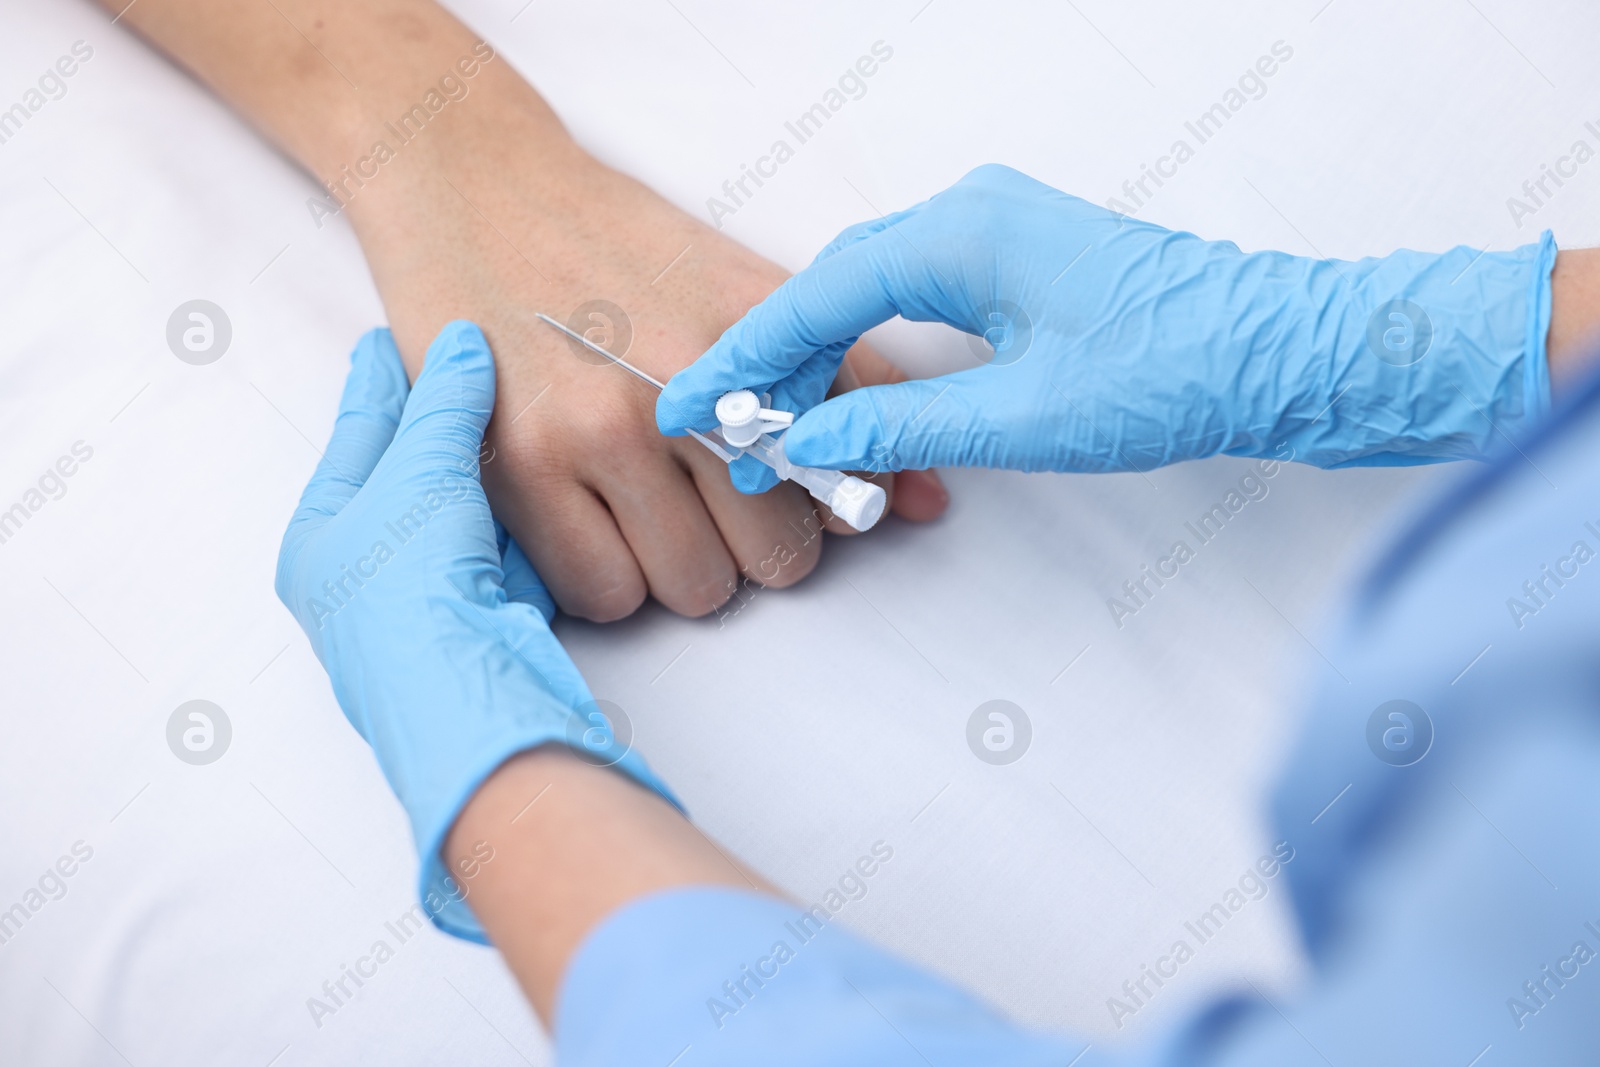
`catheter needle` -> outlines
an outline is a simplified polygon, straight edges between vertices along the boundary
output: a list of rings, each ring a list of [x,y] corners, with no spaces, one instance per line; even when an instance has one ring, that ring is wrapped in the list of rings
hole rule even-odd
[[[651,385],[659,391],[664,389],[664,383],[642,370],[634,366],[544,313],[538,312],[535,316],[572,339]],[[725,462],[732,463],[741,453],[737,451],[729,452],[720,434],[714,430],[703,433],[689,428],[688,433]]]
[[[865,531],[874,525],[883,514],[887,501],[883,488],[846,473],[791,464],[784,455],[782,442],[759,430],[755,438],[740,446],[729,445],[725,421],[720,429],[703,432],[687,429],[690,435],[725,462],[731,464],[742,455],[748,455],[768,467],[781,478],[800,485],[856,530]],[[587,348],[660,390],[665,390],[662,382],[542,312],[535,316]],[[754,411],[758,403],[756,395],[745,389],[744,396]],[[790,415],[784,425],[793,420]]]
[[[655,387],[658,391],[664,389],[664,383],[642,370],[636,367],[546,314],[536,312],[536,317],[557,329],[568,337],[626,370]]]

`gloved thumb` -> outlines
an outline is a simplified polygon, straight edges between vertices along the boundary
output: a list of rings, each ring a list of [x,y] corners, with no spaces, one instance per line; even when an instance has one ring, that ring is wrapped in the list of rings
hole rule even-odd
[[[445,326],[428,348],[423,368],[408,397],[391,452],[396,462],[410,468],[421,468],[442,473],[468,473],[476,477],[483,436],[493,408],[495,392],[494,362],[487,343],[477,325],[460,319]]]
[[[495,530],[500,551],[503,577],[502,586],[509,601],[528,604],[538,609],[548,624],[556,615],[556,606],[552,596],[521,548],[497,520]]]
[[[953,376],[862,388],[833,397],[802,415],[784,436],[785,454],[793,463],[824,468],[876,472],[937,467],[983,465],[999,434],[958,374]]]

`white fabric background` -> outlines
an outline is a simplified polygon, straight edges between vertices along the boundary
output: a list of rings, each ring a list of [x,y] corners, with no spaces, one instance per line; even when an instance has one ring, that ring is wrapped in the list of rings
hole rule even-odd
[[[342,222],[316,231],[303,204],[315,186],[188,79],[86,2],[0,2],[0,108],[81,38],[96,54],[0,155],[0,510],[81,439],[94,456],[1,550],[0,909],[11,906],[77,840],[94,855],[0,952],[0,1062],[24,1064],[543,1064],[546,1040],[493,953],[430,933],[405,944],[351,1003],[316,1027],[305,1003],[409,906],[414,862],[400,812],[270,583],[280,532],[329,432],[350,346],[382,313],[353,238]],[[1107,1001],[1270,846],[1258,802],[1294,721],[1293,679],[1345,574],[1439,472],[1286,472],[1138,616],[1116,630],[1104,602],[1242,474],[1244,463],[1213,460],[1143,476],[1043,477],[954,472],[949,517],[830,546],[824,566],[797,590],[763,593],[724,626],[648,609],[621,625],[559,627],[597,694],[628,710],[641,748],[711,832],[797,895],[813,900],[877,839],[896,851],[843,921],[951,976],[1021,1020],[1111,1038]],[[1574,0],[1047,3],[901,0],[883,4],[472,0],[460,13],[539,86],[588,147],[694,212],[880,38],[894,60],[727,225],[728,233],[794,268],[845,224],[922,199],[982,161],[1002,161],[1099,202],[1114,194],[1279,39],[1295,57],[1157,196],[1143,216],[1254,247],[1347,257],[1464,242],[1510,248],[1549,225],[1567,246],[1600,238],[1592,162],[1519,232],[1504,201],[1580,136],[1599,82],[1591,53],[1600,15]],[[1123,1032],[1148,1032],[1233,980],[1284,988],[1301,966],[1279,888],[1236,918]],[[210,367],[179,363],[163,342],[171,309],[196,296],[220,303],[234,324],[231,351]],[[981,764],[965,747],[966,717],[994,697],[1017,701],[1033,720],[1032,750],[1009,768]],[[233,722],[233,745],[217,764],[193,768],[167,751],[164,725],[176,705],[199,697],[221,704]],[[881,347],[919,373],[962,364],[966,342],[936,329],[885,329]],[[730,678],[759,696],[728,700]]]

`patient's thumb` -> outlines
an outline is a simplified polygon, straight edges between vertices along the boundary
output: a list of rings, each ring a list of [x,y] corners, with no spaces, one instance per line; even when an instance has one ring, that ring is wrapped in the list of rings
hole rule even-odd
[[[943,378],[861,388],[830,399],[801,416],[784,437],[786,457],[795,464],[845,470],[880,471],[969,465],[974,435],[983,433],[983,419],[973,417],[963,389]]]
[[[396,437],[396,446],[415,456],[475,469],[485,430],[493,408],[495,391],[494,363],[488,345],[477,325],[457,320],[447,325],[429,346],[422,371],[410,392]]]

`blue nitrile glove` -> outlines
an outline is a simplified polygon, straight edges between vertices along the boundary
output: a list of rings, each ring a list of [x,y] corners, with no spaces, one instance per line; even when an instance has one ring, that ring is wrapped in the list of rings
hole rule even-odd
[[[615,738],[574,664],[548,628],[554,604],[521,550],[496,527],[479,480],[480,447],[494,401],[494,367],[486,340],[474,324],[454,321],[435,338],[410,396],[404,370],[389,330],[372,330],[358,343],[331,441],[285,533],[276,576],[276,592],[306,632],[348,719],[369,743],[410,819],[422,866],[420,892],[428,914],[445,931],[477,941],[487,941],[439,856],[446,835],[477,787],[509,757],[548,742],[569,744],[589,761],[615,766],[681,808],[639,755]]]
[[[1254,253],[1119,215],[1058,191],[1006,167],[981,167],[922,205],[844,231],[817,259],[742,318],[698,361],[672,378],[658,400],[657,423],[666,435],[715,426],[714,403],[728,389],[772,390],[774,406],[804,413],[784,437],[789,460],[814,467],[875,470],[961,465],[1084,472],[1140,469],[1220,453],[1297,459],[1317,466],[1406,464],[1482,455],[1546,411],[1549,391],[1545,349],[1554,243],[1547,232],[1538,243],[1505,253],[1458,248],[1438,255],[1408,251],[1355,262],[1314,260],[1275,252]],[[974,346],[976,367],[940,378],[859,389],[821,402],[844,353],[862,332],[895,316],[945,323],[990,342]]]

